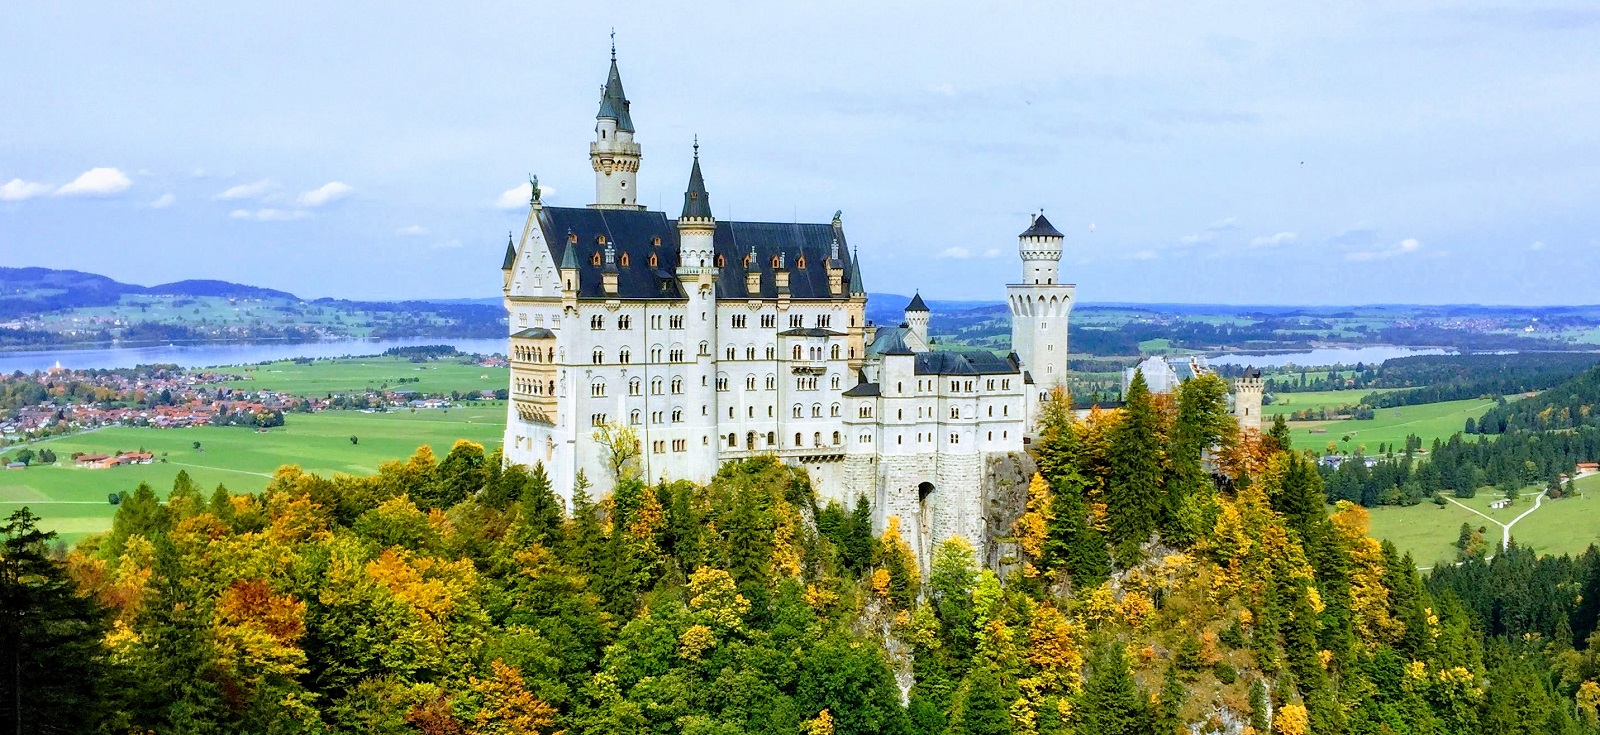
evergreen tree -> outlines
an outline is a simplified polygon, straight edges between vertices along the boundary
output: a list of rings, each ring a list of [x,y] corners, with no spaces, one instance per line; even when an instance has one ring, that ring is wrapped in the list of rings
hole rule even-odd
[[[39,531],[36,518],[26,506],[12,513],[0,529],[0,680],[0,729],[21,733],[94,732],[105,718],[109,692],[106,687],[108,653],[102,641],[108,626],[106,612],[94,601],[78,593],[62,564],[47,557],[47,547],[56,534]]]
[[[1109,474],[1106,487],[1111,540],[1113,544],[1144,543],[1170,511],[1162,493],[1162,453],[1159,420],[1142,373],[1136,371],[1127,393],[1122,417],[1109,432],[1107,454]]]
[[[1088,483],[1074,470],[1059,478],[1053,484],[1052,515],[1047,524],[1047,537],[1044,547],[1044,562],[1048,568],[1064,568],[1070,576],[1074,586],[1081,590],[1092,589],[1106,579],[1112,570],[1105,536],[1090,524],[1088,505],[1083,497]]]
[[[948,732],[952,735],[1012,735],[1013,731],[1007,697],[994,670],[989,665],[976,665],[968,674]]]
[[[1045,400],[1040,404],[1036,435],[1033,452],[1040,473],[1051,483],[1077,466],[1077,437],[1073,427],[1074,417],[1071,398],[1064,387],[1057,387],[1050,392]]]
[[[1277,413],[1274,418],[1268,434],[1277,444],[1280,451],[1292,451],[1292,434],[1283,413]]]
[[[1092,667],[1076,708],[1082,726],[1079,731],[1099,735],[1148,735],[1156,731],[1155,717],[1150,708],[1149,698],[1131,675],[1123,646],[1119,643],[1111,643],[1102,648]]]

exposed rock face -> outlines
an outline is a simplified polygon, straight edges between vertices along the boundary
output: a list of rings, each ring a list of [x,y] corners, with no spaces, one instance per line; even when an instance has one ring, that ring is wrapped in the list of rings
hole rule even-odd
[[[981,562],[1003,577],[1020,565],[1017,547],[1011,536],[1011,530],[1015,522],[1026,510],[1028,484],[1038,469],[1031,456],[1024,452],[988,456],[984,470],[981,488],[981,499],[984,516],[984,533]]]

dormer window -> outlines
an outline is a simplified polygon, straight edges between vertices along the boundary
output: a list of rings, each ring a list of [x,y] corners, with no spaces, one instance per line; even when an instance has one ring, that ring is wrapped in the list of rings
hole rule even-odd
[[[714,263],[716,267],[721,268],[725,266],[725,256],[720,254],[716,256]]]
[[[654,268],[658,267],[659,262],[658,257],[656,254],[653,253],[649,255],[648,262],[649,268]]]
[[[771,268],[776,269],[780,268],[780,260],[778,256],[773,256],[771,259]]]
[[[796,268],[802,270],[806,268],[806,258],[802,255],[797,258]]]
[[[651,242],[652,246],[659,247],[661,244],[661,238],[658,236],[653,237]]]
[[[596,236],[596,241],[598,245],[604,246],[607,242],[605,235],[601,234]]]
[[[629,253],[623,253],[619,259],[619,265],[622,267],[628,267],[630,262]]]
[[[568,242],[574,244],[578,242],[578,237],[576,233],[569,231],[568,236]]]
[[[592,255],[591,260],[591,265],[596,266],[600,266],[602,263],[602,258],[601,253],[597,252]]]
[[[751,256],[746,255],[742,261],[742,267],[747,270],[750,268],[752,260]]]

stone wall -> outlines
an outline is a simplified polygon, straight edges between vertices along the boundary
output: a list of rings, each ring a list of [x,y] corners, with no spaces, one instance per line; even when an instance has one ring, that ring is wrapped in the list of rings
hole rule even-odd
[[[1037,468],[1031,456],[1024,452],[990,454],[986,456],[981,492],[984,521],[991,532],[980,549],[980,561],[1003,576],[1018,564],[1016,545],[1009,540],[1013,524],[1026,510],[1028,485]]]

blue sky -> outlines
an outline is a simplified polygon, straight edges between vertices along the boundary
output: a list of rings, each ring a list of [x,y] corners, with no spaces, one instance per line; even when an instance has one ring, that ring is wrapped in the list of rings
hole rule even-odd
[[[84,269],[139,283],[217,277],[317,296],[380,298],[497,296],[505,231],[520,227],[527,209],[498,206],[535,171],[553,204],[581,206],[592,198],[587,152],[612,29],[643,152],[639,199],[677,214],[695,135],[718,218],[825,221],[840,209],[872,291],[920,291],[936,298],[998,298],[1019,272],[1015,236],[1039,207],[1067,234],[1063,273],[1084,300],[1249,303],[1599,303],[1600,212],[1600,6],[1511,3],[808,3],[785,6],[739,3],[307,3],[21,3],[0,6],[0,264]]]

